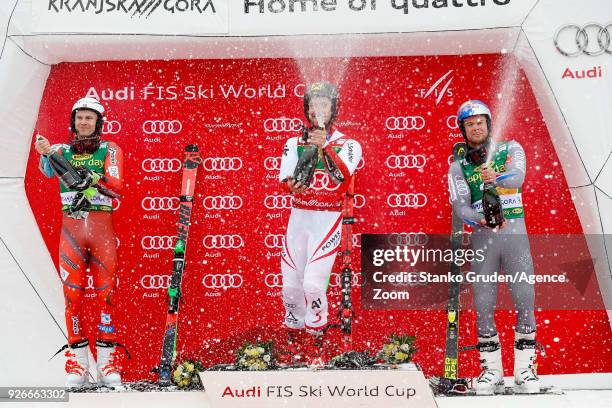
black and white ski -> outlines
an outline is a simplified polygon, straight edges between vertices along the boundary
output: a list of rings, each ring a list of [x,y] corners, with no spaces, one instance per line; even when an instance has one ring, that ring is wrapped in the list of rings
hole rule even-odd
[[[461,283],[453,280],[449,285],[449,298],[447,306],[446,336],[444,360],[444,369],[442,377],[431,377],[430,383],[434,391],[441,394],[452,393],[456,388],[464,392],[469,388],[467,381],[458,377],[458,355],[459,349],[458,345],[459,331],[460,303],[460,287]],[[461,248],[463,241],[463,221],[461,217],[457,215],[452,210],[452,229],[450,239],[451,249],[454,253]],[[453,148],[453,160],[457,161],[461,159],[465,153],[466,145],[464,142],[457,142]],[[461,267],[451,260],[450,265],[450,272],[453,276],[461,274]]]
[[[449,287],[449,299],[447,307],[447,317],[446,340],[444,362],[444,373],[443,377],[452,380],[457,380],[458,376],[458,345],[459,325],[460,303],[460,282],[452,281]],[[463,220],[453,210],[452,215],[451,250],[455,253],[461,248],[463,241]],[[465,152],[465,143],[459,142],[454,145],[453,150],[453,160],[459,161]],[[461,274],[461,267],[454,262],[450,262],[450,272],[453,276]]]
[[[341,275],[342,289],[342,296],[341,307],[339,315],[340,319],[340,328],[344,335],[344,351],[350,351],[352,348],[352,326],[354,315],[351,297],[352,281],[352,252],[353,247],[352,226],[355,222],[355,218],[353,213],[354,203],[354,176],[350,181],[349,188],[345,198],[343,217],[343,223],[344,247],[342,253],[342,258],[343,266]]]
[[[197,170],[202,161],[197,146],[193,145],[187,145],[185,151],[182,181],[181,187],[177,238],[174,250],[172,275],[168,291],[168,309],[165,327],[159,371],[158,384],[163,386],[170,385],[172,368],[176,354],[176,345],[179,307],[179,301],[181,297],[181,286],[185,265],[185,254],[192,210]]]

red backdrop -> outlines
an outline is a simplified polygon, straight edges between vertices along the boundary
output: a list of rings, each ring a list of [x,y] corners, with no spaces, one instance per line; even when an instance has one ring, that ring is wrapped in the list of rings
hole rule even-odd
[[[53,144],[67,141],[70,109],[75,100],[94,90],[107,108],[106,139],[116,141],[125,152],[125,190],[114,219],[119,243],[118,338],[132,351],[123,376],[128,380],[148,378],[150,369],[158,363],[166,312],[165,287],[171,268],[170,238],[176,234],[176,210],[148,210],[151,197],[175,197],[180,189],[179,162],[156,159],[181,159],[185,144],[196,143],[207,160],[199,171],[188,251],[179,324],[178,358],[196,357],[208,364],[232,361],[232,352],[245,340],[281,338],[282,303],[280,297],[279,240],[285,230],[289,211],[276,196],[282,194],[276,181],[279,158],[286,139],[297,134],[294,126],[303,119],[302,84],[324,78],[340,84],[341,100],[337,128],[362,143],[364,162],[356,181],[358,223],[354,226],[355,242],[359,245],[359,233],[415,232],[447,233],[451,230],[446,175],[452,145],[461,138],[453,116],[463,100],[477,98],[492,104],[494,119],[509,114],[502,131],[504,138],[518,140],[526,150],[528,171],[523,190],[529,233],[583,233],[569,191],[532,91],[523,73],[513,68],[511,78],[516,80],[508,92],[508,57],[493,55],[392,57],[305,60],[279,59],[105,62],[54,65],[48,79],[35,132],[48,136]],[[605,311],[542,311],[536,313],[539,341],[545,345],[549,358],[539,360],[540,374],[607,371],[612,363],[611,336]],[[428,375],[441,373],[445,331],[445,311],[362,311],[359,306],[360,289],[354,286],[357,319],[353,331],[357,348],[378,349],[391,332],[416,333],[418,352],[415,358]],[[26,191],[43,236],[56,265],[60,222],[58,181],[45,179],[37,170],[38,156],[32,149],[26,176]],[[504,361],[509,375],[515,312],[499,311],[496,316],[504,350]],[[386,202],[389,193],[424,193],[427,203],[419,208],[391,209]],[[461,344],[473,344],[476,340],[474,314],[469,310],[461,316]],[[478,362],[474,351],[461,356],[460,375],[476,375]],[[214,210],[214,196],[233,196],[234,209]],[[396,169],[389,155],[416,155],[407,160],[412,168]],[[338,282],[332,277],[330,288],[331,304],[339,300]],[[234,248],[210,248],[221,243]]]

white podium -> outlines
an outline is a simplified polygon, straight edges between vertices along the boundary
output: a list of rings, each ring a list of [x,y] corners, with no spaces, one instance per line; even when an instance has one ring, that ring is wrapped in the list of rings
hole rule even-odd
[[[299,407],[351,408],[358,407],[400,407],[437,408],[433,395],[423,374],[414,364],[407,364],[395,369],[378,367],[370,370],[324,370],[290,369],[274,371],[206,371],[198,373],[205,388],[204,397],[211,407],[246,407],[250,408]]]

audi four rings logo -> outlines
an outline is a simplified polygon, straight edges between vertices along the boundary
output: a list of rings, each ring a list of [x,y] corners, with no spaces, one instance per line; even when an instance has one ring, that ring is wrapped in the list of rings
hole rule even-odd
[[[145,197],[141,203],[141,207],[146,211],[157,211],[162,210],[166,211],[173,210],[173,211],[178,210],[180,203],[180,199],[177,197]]]
[[[604,26],[596,23],[590,23],[582,26],[575,24],[567,24],[558,28],[554,35],[553,41],[556,48],[562,55],[570,57],[575,57],[582,54],[590,56],[597,56],[605,53],[612,54],[612,50],[611,45],[612,41],[611,34],[609,30],[612,26],[612,22]]]
[[[234,249],[239,248],[244,246],[244,242],[243,238],[239,235],[208,235],[204,237],[203,242],[204,247],[211,249]]]
[[[273,288],[276,287],[282,287],[282,274],[278,274],[270,273],[265,276],[264,281],[267,287]]]
[[[268,248],[282,248],[285,239],[284,235],[280,234],[267,234],[264,240],[264,245]]]
[[[301,120],[297,118],[288,118],[282,117],[280,118],[269,118],[264,121],[264,130],[267,132],[295,132],[301,130],[303,124]]]
[[[354,197],[354,204],[353,202],[354,207],[359,209],[364,207],[366,202],[366,199],[364,195],[360,194],[355,194]]]
[[[141,240],[141,247],[146,250],[159,250],[170,249],[174,247],[176,236],[143,236]]]
[[[386,120],[385,125],[388,130],[418,130],[422,129],[425,125],[425,119],[420,116],[403,116],[399,117],[388,117]]]
[[[282,157],[266,157],[264,160],[264,168],[269,171],[275,171],[280,170],[281,158]]]
[[[456,129],[459,127],[457,123],[457,116],[455,115],[451,115],[447,117],[446,122],[448,128],[452,129]]]
[[[243,199],[239,196],[206,196],[203,201],[204,208],[208,210],[233,210],[241,208],[243,204]]]
[[[142,123],[142,131],[146,134],[175,134],[179,133],[182,129],[182,123],[178,120],[148,120]]]
[[[171,279],[171,275],[144,275],[140,281],[141,286],[145,289],[166,289],[169,287]]]
[[[389,234],[387,241],[390,245],[395,246],[422,246],[428,244],[429,238],[426,233],[420,232],[403,232],[401,233],[397,233]]]
[[[210,171],[236,171],[242,168],[243,163],[240,157],[219,157],[217,158],[208,158],[204,159],[203,164],[204,169]]]
[[[177,172],[181,170],[182,164],[180,160],[175,158],[148,158],[142,161],[141,168],[146,172]]]
[[[238,274],[209,274],[204,276],[202,280],[202,284],[207,288],[211,289],[234,288],[238,288],[242,286],[243,282],[243,277]]]
[[[390,194],[387,199],[387,204],[391,207],[395,208],[396,207],[419,208],[425,206],[427,202],[427,198],[425,194],[421,193],[402,193],[400,194]]]
[[[420,153],[415,155],[391,155],[387,157],[386,164],[388,168],[395,169],[406,169],[404,168],[412,169],[416,168],[421,169],[425,167],[426,161],[426,157]]]
[[[282,196],[278,195],[267,195],[264,200],[264,206],[268,209],[284,209],[291,208],[292,200],[292,195],[286,195]]]
[[[340,184],[335,183],[327,173],[321,172],[315,172],[312,182],[311,186],[310,186],[313,190],[318,191],[324,190],[327,191],[332,191],[337,190],[340,186]]]
[[[120,132],[121,130],[121,126],[120,122],[113,120],[109,120],[111,121],[105,121],[103,125],[103,129],[102,132],[106,134],[116,134]]]

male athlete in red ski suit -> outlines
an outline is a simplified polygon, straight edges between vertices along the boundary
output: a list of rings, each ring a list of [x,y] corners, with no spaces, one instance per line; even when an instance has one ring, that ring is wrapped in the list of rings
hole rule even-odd
[[[51,146],[47,139],[39,135],[34,147],[41,156],[40,169],[48,177],[54,177],[54,172],[46,156],[54,151],[61,153],[75,167],[84,167],[93,178],[92,188],[88,189],[91,205],[85,219],[75,219],[70,216],[70,208],[77,192],[68,189],[60,183],[60,193],[62,204],[62,223],[59,248],[59,270],[65,298],[65,315],[68,337],[66,370],[68,387],[84,386],[87,382],[88,368],[88,334],[83,332],[82,319],[83,302],[88,284],[92,284],[100,312],[100,319],[96,335],[98,379],[99,385],[116,386],[121,384],[120,369],[116,347],[115,303],[113,299],[117,259],[116,247],[117,243],[112,221],[112,199],[98,192],[95,188],[100,176],[104,176],[104,185],[118,194],[123,184],[123,152],[115,143],[100,140],[104,116],[104,107],[95,98],[81,98],[74,104],[71,115],[71,129],[73,137],[70,143]],[[93,278],[93,282],[88,282],[87,271]]]

